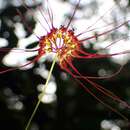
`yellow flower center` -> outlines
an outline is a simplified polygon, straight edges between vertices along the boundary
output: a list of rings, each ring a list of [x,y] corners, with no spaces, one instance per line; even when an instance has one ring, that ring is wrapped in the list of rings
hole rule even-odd
[[[47,53],[51,53],[49,52],[57,53],[59,62],[60,62],[60,66],[64,61],[64,60],[68,60],[67,59],[71,60],[73,56],[74,55],[75,55],[77,51],[76,51],[79,47],[79,42],[76,36],[75,36],[73,31],[72,30],[68,30],[64,27],[63,26],[59,28],[60,29],[55,28],[50,31],[50,33],[46,34],[48,35],[42,37],[40,41],[40,45],[41,49],[39,51],[40,55],[42,52]]]

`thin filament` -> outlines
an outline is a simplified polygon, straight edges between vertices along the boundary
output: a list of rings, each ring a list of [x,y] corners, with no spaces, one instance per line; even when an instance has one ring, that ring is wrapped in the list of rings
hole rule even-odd
[[[130,20],[127,21],[123,23],[118,26],[116,26],[116,27],[102,33],[96,35],[98,36],[95,36],[95,35],[81,40],[79,41],[81,42],[91,39],[101,36],[105,34],[107,34],[113,31],[114,30],[116,30],[124,25],[129,22],[130,22]]]
[[[45,26],[43,26],[42,22],[37,18],[38,21],[42,27],[46,32],[48,32]],[[30,11],[33,16],[32,10],[27,7],[25,3],[23,3],[23,5],[25,9]],[[20,14],[21,16],[21,12],[19,10]],[[26,25],[27,27],[28,28],[29,28],[28,25]],[[25,24],[27,24],[25,22],[23,21]],[[43,18],[44,18],[44,17],[43,16]],[[29,30],[30,32],[30,29]],[[32,32],[32,31],[31,30],[31,32]]]
[[[28,122],[25,128],[25,130],[28,130],[29,127],[33,118],[36,113],[41,101],[45,94],[46,89],[47,87],[52,74],[52,72],[54,68],[55,62],[56,64],[57,55],[56,55],[53,60],[49,73],[47,79],[43,90],[41,96],[38,101],[32,114],[31,113],[31,117],[30,117]]]
[[[110,91],[106,89],[92,81],[87,78],[84,78],[80,73],[72,64],[73,63],[70,63],[66,61],[71,68],[80,76],[82,76],[80,77],[88,82],[98,90],[104,94],[105,95],[112,98],[113,99],[114,99],[119,102],[125,105],[126,105],[127,108],[130,108],[130,107],[126,102],[122,100],[117,96],[115,95]]]
[[[39,8],[39,10],[47,25],[48,25],[50,31],[51,30],[51,28],[47,20],[47,18],[45,16],[42,9],[41,9],[41,7],[38,7]],[[46,29],[47,30],[47,29]],[[48,32],[48,31],[47,32]]]
[[[27,27],[28,31],[32,33],[33,32],[36,37],[40,40],[40,37],[36,35],[37,34],[33,31],[32,30],[25,21],[24,18],[24,17],[20,11],[18,10],[20,9],[16,9],[18,13],[22,19],[22,21],[25,25]],[[25,7],[26,7],[26,6],[25,5]]]
[[[109,79],[113,77],[114,77],[120,73],[124,66],[125,65],[121,65],[119,69],[114,73],[110,75],[106,76],[89,76],[83,75],[82,77],[78,75],[72,74],[76,77],[75,78],[81,79],[83,78],[92,79]]]
[[[93,28],[93,25],[100,21],[105,15],[106,14],[113,9],[114,5],[102,15],[92,24],[88,27],[87,27],[86,31],[79,33],[77,36],[79,36],[85,33],[86,33],[87,30],[91,28],[92,26]]]
[[[53,14],[52,9],[48,0],[47,1],[48,8],[47,9],[48,13],[51,23],[52,29],[54,27],[53,24]]]
[[[119,53],[106,54],[97,54],[97,53],[87,56],[89,55],[86,56],[82,56],[78,55],[74,56],[73,54],[73,57],[83,59],[93,59],[104,58],[108,58],[114,56],[125,54],[126,54],[130,53],[130,50],[125,50],[127,51],[117,52]]]
[[[86,92],[87,92],[95,98],[95,99],[108,108],[119,115],[124,119],[127,121],[129,120],[123,115],[115,109],[109,105],[104,102],[98,97],[88,88],[82,83],[81,82],[80,80],[76,79],[76,81],[80,84],[82,88],[84,88]]]
[[[75,79],[81,86],[82,87],[86,90],[84,91],[86,91],[91,95],[98,101],[108,108],[110,109],[119,115],[126,120],[129,120],[127,118],[115,109],[109,105],[104,102],[98,97],[88,88],[78,79],[75,77],[75,76],[69,69],[65,68],[66,71],[74,78],[75,78]],[[104,94],[120,102],[124,104],[129,108],[129,105],[125,104],[127,103],[125,102],[120,99],[110,91],[93,82],[88,79],[84,79],[93,86],[98,90],[100,90],[98,91],[103,93],[101,94]],[[72,67],[73,70],[74,68],[74,71],[80,75],[80,76],[82,75],[78,72],[77,71],[77,69],[70,65],[72,64],[70,63],[67,64]]]
[[[14,49],[10,48],[0,48],[0,52],[8,52],[8,51],[17,53],[26,52],[34,52],[39,50],[39,48],[37,49],[27,49],[13,48]]]
[[[26,66],[27,66],[32,63],[36,62],[41,56],[42,55],[40,55],[36,57],[31,61],[30,61],[27,63],[18,67],[12,68],[11,68],[4,70],[0,71],[0,74],[7,73],[5,72],[10,72],[18,69],[23,68]]]
[[[79,5],[81,0],[79,0],[77,4],[71,17],[69,23],[68,23],[66,28],[68,29],[73,19]]]

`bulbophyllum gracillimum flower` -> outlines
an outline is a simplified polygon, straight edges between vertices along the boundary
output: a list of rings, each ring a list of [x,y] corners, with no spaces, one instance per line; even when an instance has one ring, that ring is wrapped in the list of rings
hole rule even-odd
[[[116,14],[111,10],[116,6],[109,5],[110,7],[106,11],[100,10],[102,13],[93,23],[89,22],[90,25],[87,27],[85,19],[91,17],[90,13],[91,14],[97,12],[92,12],[92,10],[86,10],[90,12],[87,14],[81,12],[79,8],[85,8],[83,0],[77,0],[75,5],[73,9],[71,7],[71,14],[69,19],[66,18],[65,21],[58,20],[65,23],[58,26],[55,25],[55,14],[52,7],[56,4],[51,5],[51,1],[47,0],[43,2],[46,5],[44,10],[41,6],[37,7],[43,20],[37,19],[39,24],[43,31],[44,32],[40,32],[40,36],[37,35],[37,33],[34,33],[38,39],[39,44],[37,48],[32,50],[26,49],[13,49],[12,51],[38,52],[37,53],[36,57],[31,61],[25,64],[18,67],[4,70],[0,72],[1,74],[7,72],[20,68],[22,68],[32,63],[36,62],[45,55],[50,53],[55,55],[53,62],[47,81],[45,85],[47,87],[54,65],[56,61],[62,69],[71,75],[81,87],[85,89],[85,91],[92,95],[98,101],[106,106],[113,111],[117,113],[121,116],[126,119],[122,114],[112,107],[103,101],[89,89],[85,83],[89,83],[91,85],[96,89],[104,96],[111,98],[116,101],[123,104],[130,109],[130,106],[126,102],[122,100],[111,92],[100,85],[92,81],[92,79],[100,79],[113,77],[119,73],[123,67],[122,65],[119,70],[115,73],[111,75],[99,77],[94,77],[81,74],[73,63],[73,59],[85,59],[83,60],[91,59],[95,59],[108,58],[113,56],[122,55],[130,53],[130,49],[127,48],[126,50],[112,53],[102,53],[111,47],[117,44],[125,39],[123,36],[125,35],[125,32],[129,32],[127,27],[129,26],[129,20],[122,18],[116,18],[112,20],[112,15]],[[100,43],[101,38],[105,45],[107,41],[108,42],[106,46],[101,48],[94,53],[88,52],[87,49],[82,48],[89,45],[90,41]],[[27,130],[34,115],[38,107],[41,100],[40,99],[27,125],[26,130]],[[24,2],[23,3],[24,8],[28,10],[33,13]],[[23,18],[22,18],[29,31],[32,31]],[[55,10],[57,17],[61,12],[57,9]],[[106,16],[108,12],[112,12],[108,20]],[[0,50],[3,51],[8,51],[8,47]],[[78,26],[83,26],[82,30],[79,31]],[[22,13],[18,10],[18,14],[22,17]],[[115,32],[121,33],[117,37]],[[76,28],[75,30],[70,26],[75,26]],[[78,22],[81,17],[81,23]],[[99,3],[104,4],[100,0]],[[108,40],[110,36],[112,40]],[[126,33],[126,37],[129,38],[129,37]],[[94,26],[99,24],[100,22],[99,26]],[[90,2],[88,5],[91,6]],[[35,2],[35,0],[32,1]],[[41,95],[44,96],[44,94]],[[117,8],[119,11],[118,7]]]

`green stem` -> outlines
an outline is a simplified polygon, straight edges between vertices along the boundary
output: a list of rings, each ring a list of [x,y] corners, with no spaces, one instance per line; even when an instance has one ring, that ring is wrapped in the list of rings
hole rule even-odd
[[[53,62],[50,69],[46,82],[43,90],[42,89],[42,93],[38,101],[32,114],[28,121],[27,126],[26,124],[25,130],[29,130],[28,129],[34,116],[35,115],[38,108],[40,104],[41,100],[45,94],[45,91],[47,87],[52,74],[53,69],[56,62],[57,54],[53,60]]]

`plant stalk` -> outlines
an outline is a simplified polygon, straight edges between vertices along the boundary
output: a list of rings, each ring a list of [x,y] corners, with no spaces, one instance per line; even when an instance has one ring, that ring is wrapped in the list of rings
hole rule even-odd
[[[52,74],[52,72],[54,68],[54,66],[56,62],[57,55],[56,55],[53,60],[49,73],[47,79],[43,90],[42,91],[41,96],[40,96],[38,101],[32,114],[31,115],[31,116],[28,121],[27,126],[26,124],[25,130],[28,130],[29,127],[32,121],[32,120],[36,113],[41,101],[45,94],[46,89],[47,87]]]

